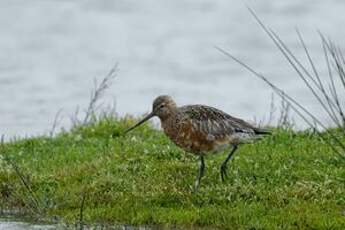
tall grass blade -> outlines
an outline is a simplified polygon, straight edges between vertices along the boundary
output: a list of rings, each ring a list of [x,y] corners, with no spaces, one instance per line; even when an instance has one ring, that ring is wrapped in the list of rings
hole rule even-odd
[[[320,137],[322,139],[331,147],[333,151],[339,155],[345,161],[345,145],[331,132],[327,128],[323,123],[303,106],[293,98],[287,94],[282,90],[271,82],[264,76],[255,71],[255,70],[240,60],[238,59],[228,52],[218,47],[214,47],[218,50],[225,55],[238,63],[244,67],[267,84],[283,99],[287,100],[291,104],[291,109],[305,121],[310,127],[314,129]],[[314,123],[315,123],[324,129],[337,144],[341,148],[344,153],[339,152],[337,148],[320,132],[318,130]],[[306,114],[304,116],[303,112]]]

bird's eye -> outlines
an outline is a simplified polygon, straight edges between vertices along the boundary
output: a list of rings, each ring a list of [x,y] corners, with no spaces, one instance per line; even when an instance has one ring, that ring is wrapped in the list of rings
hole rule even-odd
[[[165,107],[165,104],[162,104],[158,107],[161,108]]]

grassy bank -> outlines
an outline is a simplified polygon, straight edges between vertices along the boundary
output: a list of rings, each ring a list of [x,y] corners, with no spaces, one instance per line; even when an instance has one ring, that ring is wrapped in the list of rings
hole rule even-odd
[[[219,166],[226,156],[226,152],[206,158],[206,173],[198,193],[192,193],[192,186],[197,172],[198,162],[196,157],[177,148],[163,134],[147,125],[139,128],[126,136],[119,134],[134,121],[129,119],[117,120],[104,120],[86,127],[76,127],[72,131],[62,133],[53,138],[43,137],[15,141],[1,145],[0,176],[0,209],[20,209],[29,214],[50,217],[56,216],[67,222],[74,223],[80,218],[87,223],[95,222],[194,227],[198,226],[232,229],[271,229],[282,228],[345,229],[345,164],[320,138],[310,132],[297,132],[279,129],[275,130],[273,135],[254,145],[242,146],[235,157],[229,165],[229,177],[226,183],[220,181]],[[337,136],[337,130],[331,131]]]

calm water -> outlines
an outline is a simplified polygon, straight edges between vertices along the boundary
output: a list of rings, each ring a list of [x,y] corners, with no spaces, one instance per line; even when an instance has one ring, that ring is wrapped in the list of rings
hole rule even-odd
[[[0,230],[51,230],[74,229],[78,229],[74,226],[56,225],[35,224],[31,223],[18,221],[2,220],[0,218]],[[154,229],[146,226],[137,227],[126,225],[111,225],[113,226],[105,225],[95,225],[93,226],[84,226],[84,230],[93,229],[91,230],[98,229],[103,229],[124,230],[151,230]]]
[[[271,91],[261,82],[257,80],[235,63],[227,59],[214,49],[214,45],[225,48],[270,77],[290,93],[311,106],[311,110],[318,113],[319,109],[312,104],[314,102],[276,49],[256,24],[241,1],[233,0],[179,0],[169,1],[149,0],[145,1],[123,0],[30,0],[0,0],[0,133],[8,136],[21,135],[35,135],[48,131],[58,110],[63,109],[63,125],[68,126],[70,117],[78,106],[82,108],[86,108],[94,77],[101,79],[117,60],[120,64],[120,72],[112,87],[104,97],[108,104],[115,99],[117,112],[122,115],[127,113],[139,115],[148,111],[155,96],[159,94],[171,94],[179,104],[202,103],[218,107],[234,115],[242,117],[247,120],[260,119],[268,115]],[[322,53],[316,29],[319,29],[337,41],[343,42],[345,35],[344,25],[345,19],[345,2],[341,0],[289,0],[263,0],[248,2],[267,23],[277,30],[287,43],[299,53],[298,43],[294,30],[295,26],[299,27],[318,62],[322,62]]]
[[[58,229],[57,227],[48,225],[36,225],[23,222],[0,222],[0,230],[6,230],[10,229],[13,230],[43,230],[54,229]]]

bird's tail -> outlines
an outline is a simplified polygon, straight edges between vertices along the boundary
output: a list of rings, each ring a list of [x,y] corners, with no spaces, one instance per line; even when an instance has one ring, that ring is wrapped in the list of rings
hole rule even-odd
[[[260,128],[255,128],[254,130],[255,134],[260,135],[270,135],[273,133],[269,130]]]

